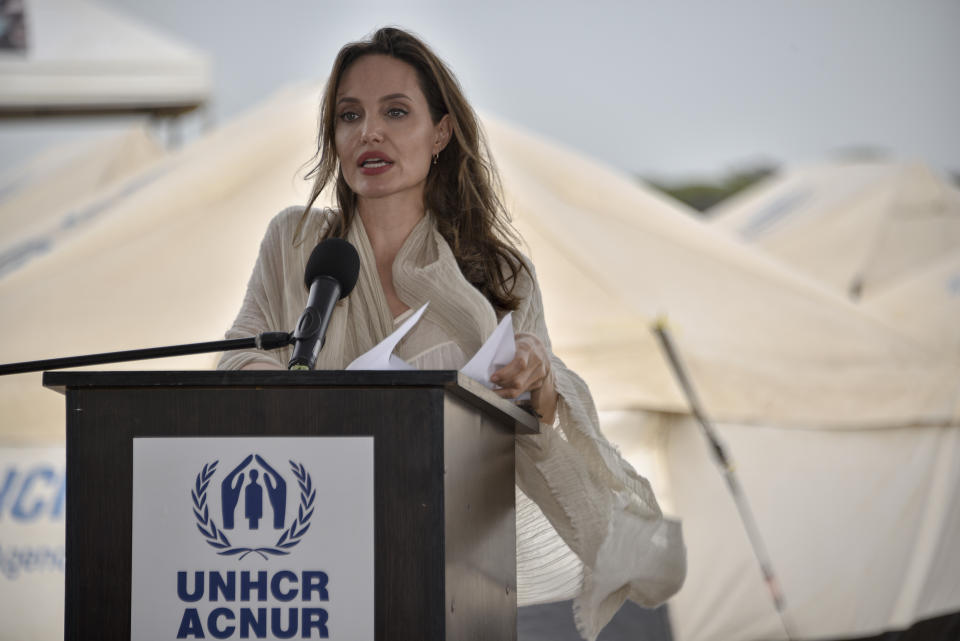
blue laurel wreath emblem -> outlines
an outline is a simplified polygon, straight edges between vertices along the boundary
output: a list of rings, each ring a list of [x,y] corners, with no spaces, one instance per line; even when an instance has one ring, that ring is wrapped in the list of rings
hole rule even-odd
[[[300,503],[297,516],[272,547],[234,547],[224,532],[218,528],[214,520],[209,514],[209,507],[206,501],[206,495],[209,483],[216,470],[219,460],[203,465],[196,478],[195,485],[191,492],[193,511],[198,529],[210,546],[218,550],[218,555],[238,555],[241,560],[251,553],[257,553],[265,559],[270,555],[287,555],[290,549],[297,545],[308,530],[315,506],[316,491],[312,484],[312,478],[303,465],[290,460],[291,471],[297,479],[300,490]]]

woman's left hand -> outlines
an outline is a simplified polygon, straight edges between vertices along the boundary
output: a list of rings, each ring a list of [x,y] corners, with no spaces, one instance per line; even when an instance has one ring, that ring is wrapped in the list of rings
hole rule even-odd
[[[527,391],[531,392],[531,401],[535,411],[541,416],[540,420],[545,423],[553,423],[556,411],[557,398],[548,350],[535,335],[521,333],[516,335],[516,353],[514,359],[491,376],[491,381],[501,387],[495,392],[502,397],[512,399]]]

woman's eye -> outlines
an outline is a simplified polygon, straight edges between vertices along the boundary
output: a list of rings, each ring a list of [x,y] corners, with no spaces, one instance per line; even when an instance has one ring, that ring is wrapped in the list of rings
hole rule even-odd
[[[400,108],[392,108],[387,111],[388,115],[393,118],[401,118],[406,115],[407,115],[408,111],[404,109]]]
[[[344,112],[340,114],[339,118],[346,122],[351,122],[359,118],[359,114],[355,112],[351,112],[347,111],[349,112]]]

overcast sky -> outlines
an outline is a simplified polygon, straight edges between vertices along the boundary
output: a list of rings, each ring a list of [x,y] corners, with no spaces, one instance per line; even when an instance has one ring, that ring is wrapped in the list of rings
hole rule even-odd
[[[221,123],[289,82],[325,78],[338,47],[386,24],[408,27],[423,36],[452,67],[476,107],[569,145],[631,173],[668,176],[717,173],[762,160],[789,163],[820,160],[840,148],[870,146],[888,149],[895,158],[924,160],[941,169],[960,173],[960,0],[688,0],[505,2],[367,2],[312,0],[102,0],[106,4],[210,54],[214,64],[214,115]]]

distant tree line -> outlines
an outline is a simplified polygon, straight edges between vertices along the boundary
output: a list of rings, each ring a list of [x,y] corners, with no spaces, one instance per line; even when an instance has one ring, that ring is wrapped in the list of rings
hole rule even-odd
[[[695,180],[674,180],[639,177],[640,180],[701,212],[706,210],[763,179],[776,173],[777,167],[773,165],[761,165],[742,169],[735,170],[713,181]]]
[[[734,170],[716,180],[676,179],[669,179],[638,176],[638,180],[686,204],[701,213],[762,180],[777,173],[778,166],[765,164]],[[960,188],[960,172],[951,172],[948,177]],[[854,159],[877,159],[877,154],[868,157],[863,152]],[[849,152],[843,156],[848,159],[853,157]]]

